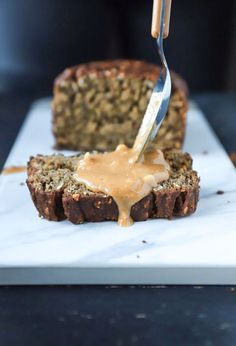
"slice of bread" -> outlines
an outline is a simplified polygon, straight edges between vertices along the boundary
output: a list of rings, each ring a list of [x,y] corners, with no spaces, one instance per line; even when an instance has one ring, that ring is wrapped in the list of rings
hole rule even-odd
[[[29,159],[27,172],[28,172],[27,184],[31,193],[32,199],[39,213],[39,215],[49,220],[59,221],[65,219],[77,224],[85,222],[94,222],[118,219],[118,208],[113,198],[102,193],[95,193],[91,191],[84,185],[76,181],[73,176],[76,171],[79,156],[72,156],[68,157],[61,155],[56,155],[46,156],[38,155]],[[164,150],[164,157],[170,165],[171,170],[169,179],[159,184],[153,189],[151,193],[131,207],[131,216],[134,221],[143,221],[149,218],[166,218],[170,219],[176,216],[185,216],[191,214],[196,210],[199,193],[199,178],[196,171],[192,170],[192,157],[187,153],[181,153],[178,149]]]
[[[155,65],[141,61],[129,60],[114,60],[112,61],[102,61],[78,65],[67,69],[56,79],[54,86],[54,96],[52,105],[53,121],[53,130],[58,148],[89,151],[94,150],[113,150],[121,143],[132,147],[149,101],[154,86],[160,74],[160,68]],[[166,148],[181,148],[183,143],[186,124],[187,100],[187,85],[180,76],[171,71],[172,86],[171,95],[167,114],[155,140],[157,147],[161,149]]]

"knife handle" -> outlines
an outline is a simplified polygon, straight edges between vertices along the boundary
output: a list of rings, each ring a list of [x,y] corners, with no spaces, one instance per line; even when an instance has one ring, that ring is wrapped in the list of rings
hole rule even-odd
[[[158,37],[160,33],[161,19],[161,13],[163,0],[153,0],[153,6],[152,19],[151,34],[153,38],[157,38]],[[173,0],[165,0],[165,4],[164,23],[163,38],[165,38],[168,36],[169,32],[170,15],[171,11],[171,1]]]

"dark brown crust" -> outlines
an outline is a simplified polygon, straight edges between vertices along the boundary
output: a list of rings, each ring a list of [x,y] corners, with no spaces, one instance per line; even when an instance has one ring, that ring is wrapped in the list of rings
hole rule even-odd
[[[75,194],[75,195],[59,192],[46,192],[37,190],[28,182],[27,182],[33,201],[40,215],[49,220],[58,221],[63,220],[66,218],[74,224],[78,224],[86,222],[98,222],[110,220],[117,220],[118,216],[118,209],[116,204],[112,197],[97,194],[92,196]],[[186,216],[195,212],[197,206],[199,195],[199,185],[197,180],[196,186],[188,190],[180,190],[182,189],[159,191],[153,192],[134,205],[131,209],[131,217],[136,221],[144,221],[150,218],[165,218],[170,219],[176,216]]]
[[[155,196],[155,211],[153,217],[156,218],[166,218],[170,219],[176,216],[186,216],[191,214],[195,212],[197,206],[199,195],[199,186],[196,186],[192,189],[183,191],[179,190],[173,191],[164,191],[154,192]]]
[[[31,194],[32,199],[35,206],[39,213],[39,216],[41,216],[49,220],[56,221],[60,221],[65,219],[66,218],[62,202],[62,192],[60,191],[47,192],[40,190],[36,190],[28,180],[26,182]]]
[[[100,195],[99,194],[94,196],[73,195],[65,193],[63,196],[63,203],[64,211],[68,220],[75,224],[79,224],[87,221],[88,222],[115,221],[118,219],[118,209],[116,204],[112,197],[108,196]],[[135,204],[131,209],[131,216],[134,221],[144,221],[151,217],[153,208],[153,194],[150,194],[144,198],[140,201]]]
[[[91,198],[91,196],[75,195],[65,194],[63,196],[63,205],[65,213],[68,219],[72,222],[76,224],[82,223],[86,221],[90,221],[97,222],[108,220],[116,220],[118,215],[118,211],[117,206],[112,198],[100,195],[96,195]]]
[[[118,208],[112,197],[99,195],[93,196],[87,196],[79,195],[73,196],[70,194],[65,193],[36,191],[28,182],[28,186],[31,193],[32,199],[40,215],[41,216],[49,220],[56,221],[67,219],[75,224],[80,224],[86,222],[98,222],[110,220],[115,222],[118,218]],[[195,186],[193,189],[184,191],[178,190],[161,192],[163,191],[153,192],[134,205],[131,210],[131,217],[136,221],[144,221],[150,218],[164,218],[171,219],[177,216],[186,216],[195,212],[197,205],[199,193],[199,186]]]

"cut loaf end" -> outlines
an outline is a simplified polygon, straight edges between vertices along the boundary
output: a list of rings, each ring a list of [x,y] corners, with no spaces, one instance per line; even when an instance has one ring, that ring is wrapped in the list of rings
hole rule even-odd
[[[154,86],[160,74],[160,67],[142,61],[128,60],[113,60],[96,62],[79,65],[67,69],[56,79],[54,87],[54,96],[52,105],[53,121],[53,131],[56,141],[56,146],[61,149],[82,150],[88,151],[95,150],[113,150],[122,143],[132,147],[149,101]],[[171,71],[172,87],[170,101],[167,114],[158,132],[158,136],[154,141],[157,147],[161,149],[168,148],[181,148],[184,140],[186,124],[187,100],[187,85],[180,76]]]

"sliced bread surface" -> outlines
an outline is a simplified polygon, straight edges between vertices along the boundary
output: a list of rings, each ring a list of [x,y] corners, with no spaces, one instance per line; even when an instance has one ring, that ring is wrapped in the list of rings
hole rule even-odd
[[[68,157],[61,155],[54,155],[48,156],[38,155],[29,159],[27,171],[28,175],[27,184],[31,194],[32,199],[39,213],[39,215],[49,220],[59,221],[66,219],[76,224],[87,222],[98,222],[108,220],[118,220],[118,208],[113,198],[102,193],[95,193],[91,191],[83,184],[77,182],[74,177],[76,170],[78,161],[81,155]],[[176,149],[164,150],[164,157],[170,165],[171,170],[169,179],[159,184],[153,189],[151,193],[132,206],[131,211],[131,216],[134,221],[143,221],[149,218],[166,218],[170,219],[176,216],[186,216],[193,213],[196,209],[199,195],[199,178],[196,171],[192,170],[192,157],[187,153],[183,153]]]

